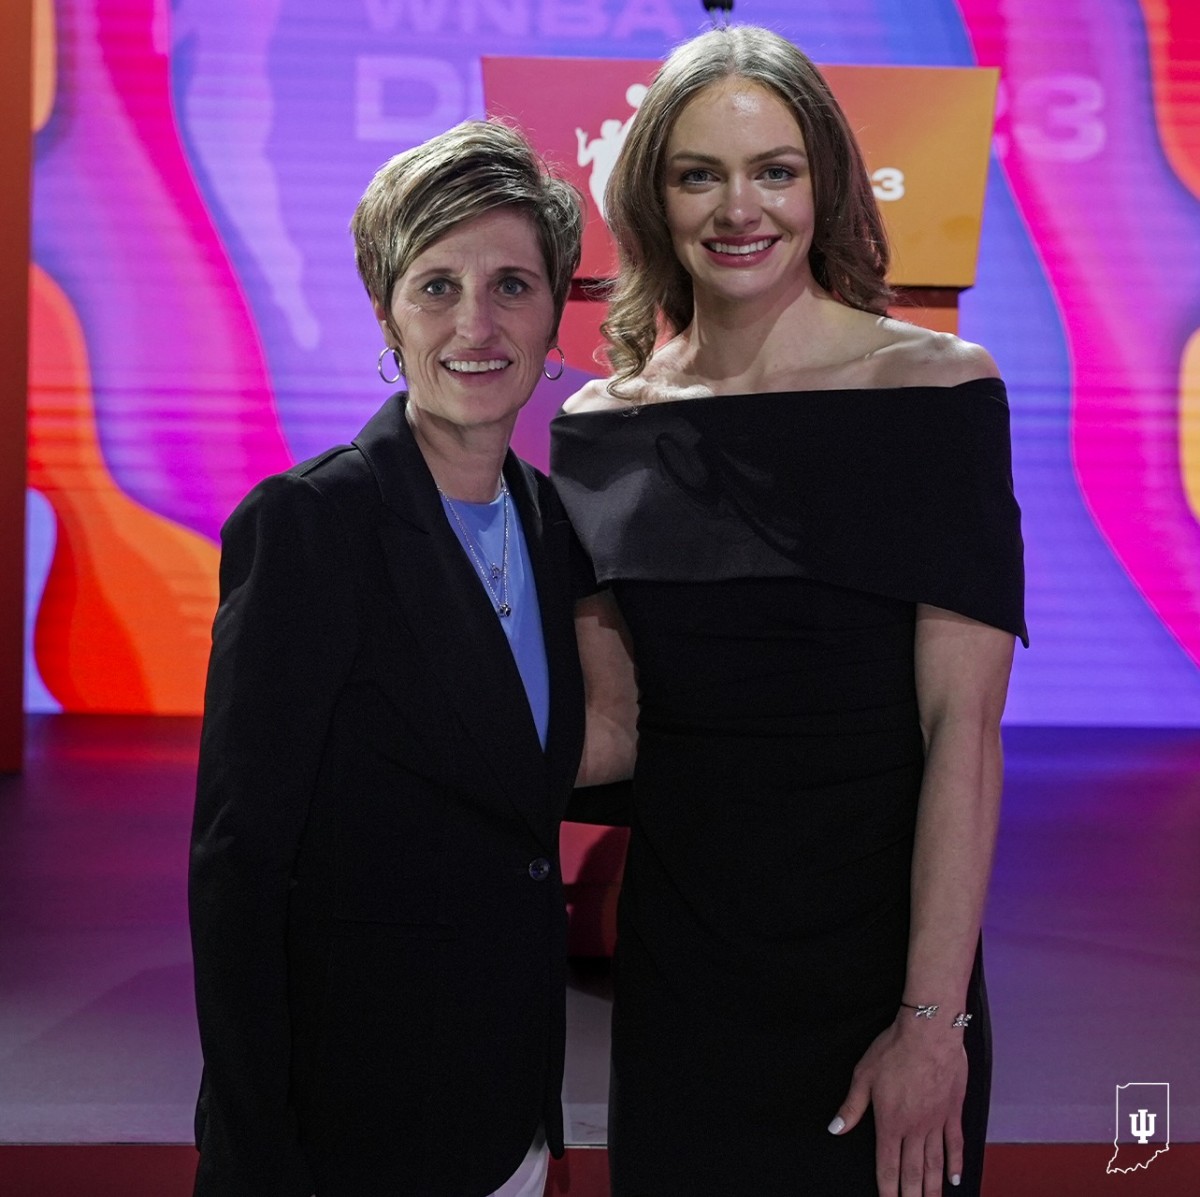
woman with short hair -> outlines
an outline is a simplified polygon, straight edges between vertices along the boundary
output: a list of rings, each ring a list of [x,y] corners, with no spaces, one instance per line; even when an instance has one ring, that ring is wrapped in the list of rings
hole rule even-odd
[[[548,175],[522,136],[500,124],[471,121],[389,161],[372,180],[352,220],[358,266],[386,344],[377,363],[387,382],[406,380],[354,440],[258,485],[222,530],[221,595],[208,680],[191,859],[190,904],[204,1073],[197,1114],[198,1194],[225,1197],[541,1196],[549,1152],[561,1155],[566,919],[557,850],[558,824],[576,774],[583,733],[582,689],[571,621],[570,528],[546,478],[508,451],[514,422],[545,368],[561,368],[555,337],[580,249],[581,211],[575,190]]]

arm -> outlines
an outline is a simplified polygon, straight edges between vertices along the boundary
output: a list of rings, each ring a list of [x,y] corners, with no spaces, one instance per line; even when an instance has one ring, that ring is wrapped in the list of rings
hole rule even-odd
[[[576,608],[575,624],[584,677],[586,708],[586,736],[577,786],[593,786],[626,779],[631,776],[636,755],[638,700],[637,682],[628,631],[610,590],[580,600]]]
[[[1013,636],[937,607],[918,606],[916,636],[916,683],[926,761],[918,811],[912,873],[912,915],[904,1002],[940,1005],[939,1014],[931,1020],[914,1018],[912,1010],[901,1007],[893,1024],[876,1039],[856,1068],[848,1096],[837,1114],[848,1130],[857,1124],[868,1104],[874,1107],[879,1197],[918,1197],[941,1193],[943,1173],[956,1178],[962,1171],[961,1111],[967,1070],[962,1031],[950,1024],[964,1002],[981,923],[996,832],[1002,781],[1000,726],[1012,660]]]
[[[197,1129],[201,1154],[196,1192],[224,1197],[308,1197],[315,1187],[299,1142],[295,1115],[289,1104],[291,1051],[285,937],[291,878],[333,705],[353,655],[354,610],[345,539],[327,503],[306,480],[284,475],[256,489],[231,517],[223,532],[220,605],[214,626],[193,830],[189,894],[198,1016],[205,1067]]]

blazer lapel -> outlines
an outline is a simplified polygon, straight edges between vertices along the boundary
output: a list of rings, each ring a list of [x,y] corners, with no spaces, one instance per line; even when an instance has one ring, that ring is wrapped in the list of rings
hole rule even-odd
[[[446,519],[437,490],[404,415],[404,396],[397,395],[369,422],[354,442],[371,466],[388,514],[378,529],[387,566],[400,609],[416,641],[428,657],[431,675],[441,682],[466,731],[490,765],[497,782],[543,843],[552,848],[555,822],[547,808],[546,768],[523,684],[506,637],[483,588]]]
[[[545,754],[550,794],[568,795],[573,786],[583,742],[583,686],[575,635],[569,568],[572,532],[564,511],[554,503],[548,512],[537,501],[537,478],[531,469],[510,452],[504,474],[521,517],[531,566],[538,592],[542,628],[549,675],[549,722]]]

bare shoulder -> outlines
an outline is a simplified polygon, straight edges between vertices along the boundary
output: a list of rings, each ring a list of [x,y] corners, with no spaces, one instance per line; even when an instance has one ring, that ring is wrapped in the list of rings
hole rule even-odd
[[[982,346],[962,339],[950,333],[938,332],[892,320],[887,320],[888,344],[873,353],[879,372],[877,385],[898,387],[907,386],[952,387],[979,379],[1000,377],[999,368],[989,352]]]
[[[619,398],[610,393],[608,379],[591,379],[578,391],[569,397],[563,405],[562,412],[569,415],[620,409],[628,406],[628,401]]]
[[[931,377],[927,385],[954,386],[979,379],[1000,377],[999,367],[989,352],[981,345],[967,341],[948,333],[929,333],[930,345],[924,365]]]
[[[593,379],[567,400],[562,409],[564,415],[619,410],[683,399],[711,396],[714,392],[707,385],[679,380],[669,361],[660,361],[657,355],[641,374],[616,386],[611,379]]]

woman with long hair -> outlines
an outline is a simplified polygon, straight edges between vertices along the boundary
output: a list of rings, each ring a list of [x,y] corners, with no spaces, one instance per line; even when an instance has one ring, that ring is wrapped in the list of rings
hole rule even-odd
[[[553,475],[603,589],[576,612],[589,698],[588,780],[602,780],[634,767],[630,847],[619,911],[609,1149],[615,1197],[726,1197],[734,1193],[820,1197],[929,1197],[948,1184],[979,1194],[991,1058],[979,942],[1001,787],[1000,727],[1015,637],[1024,635],[1019,514],[1011,491],[1006,390],[983,348],[888,317],[888,249],[869,178],[843,113],[816,67],[788,41],[748,26],[707,32],[674,51],[641,104],[609,184],[607,210],[621,258],[606,328],[614,374],[574,395],[554,425]]]

